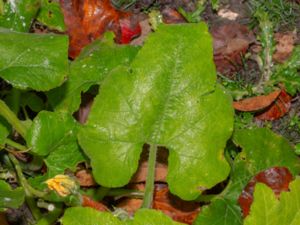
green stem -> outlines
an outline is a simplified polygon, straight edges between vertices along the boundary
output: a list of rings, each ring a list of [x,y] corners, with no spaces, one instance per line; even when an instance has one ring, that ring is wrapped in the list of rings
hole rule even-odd
[[[29,196],[26,196],[25,199],[26,203],[30,210],[35,220],[39,220],[42,216],[40,211],[36,204],[36,203],[33,197]]]
[[[155,145],[151,145],[149,150],[148,169],[146,181],[146,184],[144,196],[144,200],[142,206],[142,208],[151,208],[152,206],[153,197],[154,191],[155,171],[156,160],[157,150],[157,146]]]
[[[19,89],[13,88],[11,91],[12,100],[11,103],[11,110],[16,114],[14,115],[18,115],[20,108],[20,103],[21,91]]]
[[[33,187],[29,185],[26,179],[23,174],[21,167],[18,161],[15,157],[14,155],[10,154],[9,153],[9,157],[11,161],[15,168],[17,175],[19,179],[20,185],[24,188],[25,192],[26,195],[30,197],[34,197],[43,198],[48,193],[40,191],[33,188]]]
[[[122,197],[140,198],[142,198],[144,197],[144,192],[138,190],[124,189],[111,189],[111,191],[110,189],[106,195],[108,196],[121,198]]]
[[[36,225],[50,225],[54,224],[54,223],[58,218],[61,215],[62,211],[63,207],[62,209],[62,204],[58,203],[55,204],[55,209],[47,214],[47,215],[42,218],[38,221]]]
[[[218,197],[220,195],[211,194],[209,195],[201,195],[194,201],[199,202],[203,202],[207,203],[211,202],[214,198]]]
[[[6,138],[5,140],[5,144],[6,144],[13,147],[14,148],[21,151],[27,151],[28,149],[27,147],[20,144],[10,139]]]
[[[4,117],[14,128],[23,138],[25,137],[26,129],[26,128],[17,117],[12,110],[8,107],[4,101],[0,100],[0,115]]]

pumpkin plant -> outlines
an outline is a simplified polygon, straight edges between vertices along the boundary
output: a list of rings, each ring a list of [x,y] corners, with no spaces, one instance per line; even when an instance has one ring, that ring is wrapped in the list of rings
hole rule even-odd
[[[171,193],[185,200],[207,203],[193,224],[252,224],[262,216],[257,214],[259,205],[265,204],[259,197],[262,192],[271,200],[275,210],[272,215],[284,206],[284,202],[276,200],[269,189],[259,184],[254,193],[254,198],[249,217],[244,221],[237,199],[251,178],[261,171],[275,166],[286,167],[294,177],[300,170],[299,160],[288,141],[265,128],[239,129],[233,130],[234,111],[231,97],[223,87],[216,82],[216,72],[213,60],[212,39],[205,23],[169,25],[159,25],[157,30],[149,35],[143,46],[139,47],[115,44],[113,33],[106,33],[101,40],[97,40],[84,48],[75,60],[68,61],[68,36],[60,34],[42,34],[26,33],[19,26],[3,23],[11,15],[1,14],[0,23],[4,28],[0,28],[0,75],[1,79],[0,108],[0,211],[19,208],[24,204],[30,209],[32,217],[28,219],[31,224],[52,224],[60,220],[63,225],[76,224],[130,224],[137,225],[166,224],[180,224],[162,213],[152,209],[153,201],[157,153],[160,147],[168,148],[168,174],[166,180]],[[148,169],[142,207],[132,216],[125,212],[98,204],[96,208],[105,212],[83,207],[93,198],[101,200],[99,192],[109,195],[109,190],[123,190],[137,170],[143,148],[148,151]],[[96,183],[94,188],[98,194],[80,187],[74,175],[79,165],[91,169]],[[83,92],[95,96],[87,120],[84,124],[78,122],[73,116],[83,102],[81,97]],[[293,197],[299,182],[297,177],[291,184],[291,192],[283,195],[287,200],[299,201]],[[24,13],[21,6],[5,3],[11,13]],[[226,186],[220,194],[208,194],[213,188],[222,182]],[[32,12],[28,18],[35,18],[37,12]],[[41,6],[50,7],[49,3],[43,1]],[[44,14],[39,14],[40,21],[46,18]]]

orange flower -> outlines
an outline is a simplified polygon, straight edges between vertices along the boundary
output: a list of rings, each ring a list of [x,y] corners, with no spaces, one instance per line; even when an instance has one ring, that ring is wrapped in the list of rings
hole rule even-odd
[[[71,194],[76,193],[78,186],[74,179],[73,180],[70,176],[64,175],[56,175],[55,177],[47,180],[46,183],[47,184],[49,189],[52,190],[56,191],[58,195],[62,196],[60,197],[65,197]]]

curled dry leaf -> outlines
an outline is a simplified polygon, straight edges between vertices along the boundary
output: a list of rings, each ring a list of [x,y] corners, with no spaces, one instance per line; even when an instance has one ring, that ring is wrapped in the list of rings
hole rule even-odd
[[[294,45],[296,41],[297,36],[296,35],[294,32],[288,32],[286,33],[276,33],[275,36],[276,46],[276,50],[274,54],[273,55],[273,59],[278,62],[284,62],[291,54],[294,48]]]
[[[239,101],[233,102],[233,105],[236,110],[241,111],[256,111],[261,110],[271,105],[277,98],[280,95],[281,91],[282,90],[278,90],[264,96],[258,96],[244,99]]]
[[[63,10],[65,22],[70,39],[69,48],[69,56],[74,59],[80,52],[82,48],[94,40],[100,37],[105,31],[110,30],[114,31],[118,43],[128,43],[129,40],[140,34],[140,28],[138,22],[129,14],[116,10],[111,4],[109,0],[85,0],[81,1],[73,0],[61,0],[60,2]]]
[[[188,224],[192,224],[196,217],[200,211],[200,207],[198,203],[185,201],[171,194],[166,184],[156,184],[155,187],[153,206],[153,208],[159,210],[163,212],[174,220],[180,222]],[[142,204],[142,199],[125,199],[117,206],[124,209],[131,214],[132,214],[140,208]],[[133,186],[137,189],[144,190],[144,184],[140,184]]]
[[[251,205],[253,201],[253,195],[255,186],[257,182],[263,183],[270,187],[278,198],[280,194],[283,191],[288,191],[289,189],[289,184],[293,179],[292,175],[288,169],[284,167],[273,167],[271,168],[263,171],[259,173],[253,178],[250,181],[242,192],[238,200],[239,204],[242,209],[243,215],[245,217],[249,214]]]
[[[256,115],[256,118],[260,120],[275,120],[282,117],[283,116],[289,111],[291,107],[291,103],[292,97],[283,90],[282,89],[279,95],[276,99],[267,109],[260,113]]]
[[[83,195],[82,198],[82,206],[84,207],[88,207],[93,208],[99,211],[109,211],[108,209],[103,203],[99,202],[96,201],[87,196]]]
[[[214,55],[214,60],[218,71],[223,74],[228,75],[232,74],[232,73],[237,71],[241,68],[242,64],[242,55],[245,54],[250,44],[254,42],[255,38],[253,34],[246,26],[236,23],[231,23],[223,25],[216,26],[211,29],[211,33],[213,37]]]

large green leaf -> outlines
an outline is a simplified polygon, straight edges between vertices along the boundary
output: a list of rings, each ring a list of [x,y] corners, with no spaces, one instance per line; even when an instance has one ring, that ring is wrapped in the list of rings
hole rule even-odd
[[[41,111],[35,118],[32,125],[27,133],[26,138],[27,145],[31,148],[31,151],[41,156],[45,156],[54,151],[58,148],[62,146],[67,146],[71,142],[76,142],[77,124],[75,120],[71,116],[64,114],[60,113],[56,113],[45,111]]]
[[[0,76],[15,87],[22,89],[31,88],[35,90],[44,91],[51,89],[60,85],[64,80],[68,74],[68,40],[67,36],[50,34],[34,34],[13,32],[6,29],[0,28]]]
[[[155,33],[150,36],[131,64],[130,69],[120,67],[114,70],[103,82],[100,93],[95,99],[86,125],[80,130],[79,141],[86,153],[90,157],[94,176],[97,182],[107,187],[116,187],[126,185],[137,168],[140,154],[145,143],[167,147],[169,151],[169,166],[167,179],[170,189],[174,193],[187,200],[195,199],[204,190],[227,178],[229,171],[229,166],[223,155],[224,146],[232,131],[233,113],[230,97],[224,93],[223,89],[216,85],[216,73],[212,58],[212,41],[205,24],[169,25],[162,25]]]
[[[59,1],[55,0],[50,1],[48,0],[41,0],[41,7],[38,14],[37,19],[40,22],[47,26],[48,28],[57,30],[63,32],[65,31],[64,17],[60,6],[59,3]]]
[[[40,0],[9,0],[3,5],[3,9],[2,13],[0,8],[0,27],[5,27],[15,31],[21,31],[25,32],[29,31],[30,26],[38,11],[40,6]]]
[[[153,210],[144,209],[137,211],[135,215],[133,220],[121,221],[110,213],[106,212],[100,212],[91,208],[76,207],[72,208],[68,208],[62,218],[62,225],[93,225],[97,224],[110,225],[161,225],[180,225],[181,223],[174,222],[168,217],[161,212]]]
[[[22,205],[24,201],[25,195],[23,188],[19,187],[13,190],[11,188],[9,184],[2,180],[0,180],[0,211],[3,211],[8,208],[17,208]]]
[[[135,56],[139,48],[126,45],[116,45],[113,40],[113,33],[107,33],[103,39],[94,42],[83,50],[80,55],[75,61],[71,63],[70,75],[68,81],[62,86],[51,91],[48,94],[51,104],[55,107],[56,110],[65,111],[72,113],[78,109],[81,101],[81,92],[85,92],[93,85],[100,84],[110,71],[119,65],[125,65],[130,63]]]
[[[286,139],[274,133],[266,128],[253,128],[251,129],[236,130],[233,137],[234,143],[243,149],[241,153],[235,158],[231,174],[229,183],[225,191],[208,206],[204,207],[203,212],[200,214],[195,222],[196,225],[224,225],[223,221],[226,220],[231,225],[238,225],[242,224],[242,218],[241,211],[237,203],[238,198],[244,188],[253,176],[262,171],[271,167],[278,166],[286,167],[291,171],[293,175],[297,175],[300,171],[300,162],[298,157],[294,153],[293,148]],[[220,220],[220,214],[224,216],[224,220]]]
[[[289,186],[290,192],[282,192],[280,196],[280,200],[276,198],[272,190],[267,186],[265,184],[259,183],[256,184],[254,194],[254,200],[251,206],[250,215],[244,220],[244,225],[296,225],[300,224],[300,197],[299,193],[300,187],[300,180],[298,177],[295,181],[291,182]]]

